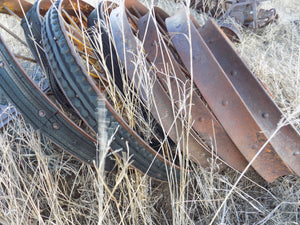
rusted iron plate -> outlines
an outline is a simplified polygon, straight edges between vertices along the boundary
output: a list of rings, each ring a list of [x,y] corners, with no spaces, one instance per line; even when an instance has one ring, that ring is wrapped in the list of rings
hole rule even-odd
[[[24,13],[25,13],[31,8],[33,4],[27,1],[23,0],[1,0],[0,3],[0,13],[10,14],[9,11],[10,10],[13,11],[11,12],[22,18],[23,16],[24,18]]]
[[[125,0],[124,3],[125,6],[130,12],[132,14],[139,18],[139,17],[143,16],[149,12],[149,9],[140,2],[137,0]]]
[[[147,95],[145,91],[145,81],[143,77],[139,76],[139,71],[137,71],[137,66],[135,63],[141,53],[133,33],[132,31],[126,15],[125,9],[122,5],[112,10],[109,17],[109,22],[113,39],[115,44],[116,50],[120,59],[123,63],[124,70],[127,77],[126,78],[131,82],[130,86],[136,89],[141,95],[147,102]]]
[[[21,18],[25,17],[24,16],[27,12],[33,5],[33,4],[25,0],[1,0],[0,3],[0,13],[11,14],[15,14]],[[75,1],[64,1],[63,4],[63,8],[72,16],[76,17],[79,15],[74,12],[80,8],[83,13],[84,11],[84,14],[88,15],[92,12],[94,8],[89,4],[82,0],[79,0]],[[43,0],[39,3],[40,5],[39,10],[40,14],[44,16],[53,3],[53,0]],[[84,20],[83,23],[85,23]]]
[[[163,21],[166,17],[161,9],[154,8],[155,15],[151,15],[150,12],[138,20],[139,37],[143,42],[143,46],[147,54],[147,58],[157,70],[157,74],[158,78],[166,89],[178,108],[182,108],[183,98],[187,98],[183,103],[187,106],[182,110],[184,114],[188,114],[190,112],[192,117],[190,122],[193,128],[199,136],[208,142],[213,146],[215,153],[223,159],[227,163],[236,169],[241,171],[247,166],[248,162],[235,146],[223,128],[205,105],[198,94],[193,91],[191,99],[186,97],[189,93],[179,93],[186,89],[189,92],[191,88],[191,82],[181,70],[178,64],[172,54],[169,50],[167,44],[163,42],[162,35],[158,30],[160,25],[154,21],[154,17],[160,17]],[[202,149],[195,149],[195,152],[190,152],[191,156],[198,161],[201,154]],[[187,107],[191,104],[191,108]]]
[[[186,132],[182,126],[182,122],[178,119],[172,102],[160,83],[156,79],[153,71],[149,70],[149,74],[153,80],[152,87],[151,86],[153,97],[152,95],[150,100],[154,102],[150,110],[155,119],[160,123],[165,132],[175,143],[180,144],[186,149],[186,146],[188,146],[188,150],[193,159],[204,167],[208,166],[208,158],[211,157],[208,148],[198,139],[193,134],[188,134],[188,145],[187,145],[180,140],[182,134]],[[139,75],[135,63],[135,58],[141,50],[132,31],[124,9],[125,8],[119,7],[111,11],[110,18],[110,24],[114,40],[116,45],[116,49],[121,60],[125,66],[125,70],[129,79],[134,82],[134,88],[139,91],[139,95],[144,102],[148,101],[146,91],[141,89],[150,87],[145,85],[147,81],[143,83],[143,78]],[[193,157],[197,154],[197,158]]]
[[[267,140],[267,138],[264,134],[247,108],[247,107],[234,88],[219,64],[218,63],[193,24],[186,14],[185,10],[182,9],[172,17],[166,19],[167,28],[171,36],[172,41],[186,67],[193,77],[196,85],[199,89],[204,98],[213,112],[235,144],[248,161],[251,161],[257,152],[263,147]],[[253,168],[266,180],[270,182],[274,181],[277,177],[293,173],[280,158],[269,142],[260,154],[252,164]]]
[[[200,33],[216,59],[245,103],[262,130],[269,138],[277,127],[277,125],[283,116],[280,110],[248,68],[244,61],[239,56],[234,46],[233,46],[213,20],[209,20],[203,28],[199,30]],[[299,177],[300,175],[300,155],[298,154],[300,151],[300,137],[298,133],[292,125],[288,124],[280,129],[276,137],[271,140],[274,148],[280,157]]]

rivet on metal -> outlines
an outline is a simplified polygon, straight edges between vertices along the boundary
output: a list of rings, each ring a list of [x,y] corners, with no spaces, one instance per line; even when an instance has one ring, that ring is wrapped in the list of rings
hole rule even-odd
[[[199,119],[199,122],[203,122],[204,120],[203,116],[202,118],[201,116]]]
[[[263,119],[264,118],[268,118],[269,117],[269,113],[265,112],[263,113],[262,114]]]
[[[53,40],[56,41],[57,40],[56,37],[53,37]]]
[[[0,63],[0,68],[4,68],[4,64],[1,60]]]
[[[52,126],[53,129],[58,130],[59,129],[59,125],[57,123],[53,123]]]
[[[121,140],[124,140],[124,137],[121,137]]]
[[[237,75],[237,71],[235,70],[234,70],[229,73],[233,76],[236,76]]]
[[[222,103],[223,106],[227,106],[229,102],[227,100],[223,100]]]
[[[39,114],[40,117],[45,117],[46,115],[45,111],[43,110],[39,110],[38,114]]]

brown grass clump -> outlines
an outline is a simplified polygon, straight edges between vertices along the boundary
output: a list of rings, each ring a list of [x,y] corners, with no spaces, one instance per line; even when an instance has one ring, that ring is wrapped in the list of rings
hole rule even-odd
[[[293,176],[288,176],[277,179],[274,183],[270,184],[261,179],[253,170],[248,171],[240,180],[240,173],[231,169],[217,173],[218,166],[213,158],[211,162],[211,168],[206,170],[198,166],[191,164],[190,168],[192,172],[183,172],[181,182],[177,183],[171,180],[167,183],[162,183],[145,176],[138,171],[130,168],[130,159],[117,159],[118,169],[116,173],[102,173],[101,169],[83,164],[58,148],[25,123],[22,118],[18,117],[13,120],[11,124],[3,129],[0,134],[0,224],[118,224],[300,224],[300,178]],[[274,0],[272,4],[281,12],[289,11],[289,16],[280,20],[278,25],[270,25],[256,34],[249,31],[244,31],[244,37],[241,43],[236,45],[238,50],[256,76],[265,83],[274,97],[274,100],[283,111],[288,120],[299,127],[300,105],[299,93],[300,63],[300,26],[293,22],[296,18],[300,8],[298,0],[280,1]],[[157,3],[172,14],[174,9],[179,5],[166,0]],[[202,25],[207,15],[197,15]],[[1,20],[8,17],[0,15]]]

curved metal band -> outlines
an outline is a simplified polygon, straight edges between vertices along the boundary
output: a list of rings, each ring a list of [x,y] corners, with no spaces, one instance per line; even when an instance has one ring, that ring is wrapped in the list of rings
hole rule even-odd
[[[79,159],[92,165],[96,155],[96,140],[91,137],[64,115],[32,81],[26,74],[14,58],[8,49],[0,35],[0,60],[3,64],[3,67],[0,67],[0,86],[8,98],[18,109],[20,111],[26,122],[30,123],[34,129],[39,129],[43,135],[47,137],[57,145]],[[107,158],[105,165],[107,170],[112,170],[115,162]]]
[[[4,13],[9,14],[7,10],[7,8],[12,11],[15,14],[21,18],[25,17],[24,16],[24,12],[26,14],[33,6],[33,4],[25,0],[1,0],[0,5],[0,13]],[[64,2],[63,5],[64,9],[73,16],[77,16],[74,13],[74,8],[78,10],[78,2],[83,12],[88,13],[90,13],[94,8],[89,4],[82,0],[76,0],[78,1],[73,1],[71,5],[69,1]],[[42,15],[45,15],[47,11],[51,6],[54,1],[52,0],[42,0],[40,4],[40,10]]]
[[[107,1],[103,1],[99,3],[97,8],[92,12],[88,18],[88,25],[87,23],[89,37],[95,54],[98,60],[102,62],[106,66],[109,71],[109,75],[111,76],[112,80],[117,86],[122,93],[124,93],[123,86],[121,71],[114,44],[108,33],[108,28],[106,25],[106,18],[108,15],[108,11],[111,11],[115,4],[111,2]],[[99,51],[103,50],[103,56],[99,55]]]
[[[184,9],[182,9],[172,17],[168,18],[166,21],[167,28],[171,36],[173,43],[186,67],[194,78],[194,81],[213,112],[216,116],[230,137],[248,161],[251,161],[254,156],[267,141],[267,137],[262,133],[260,128],[245,104],[234,88],[219,64],[212,54],[193,24],[188,18]],[[270,142],[252,164],[253,168],[265,179],[270,182],[274,181],[277,177],[293,173],[279,157]]]
[[[67,36],[60,10],[62,6],[62,1],[57,1],[50,9],[47,13],[44,19],[43,30],[43,36],[47,57],[55,71],[67,94],[67,96],[75,105],[83,118],[97,131],[97,119],[96,115],[97,103],[98,98],[105,103],[108,110],[107,119],[111,127],[111,134],[115,131],[114,138],[111,144],[111,148],[115,150],[121,150],[117,152],[122,156],[129,154],[132,160],[132,165],[143,172],[157,179],[167,180],[172,170],[176,175],[180,174],[174,170],[179,169],[171,163],[165,160],[163,156],[152,148],[137,135],[115,111],[111,105],[107,102],[92,78],[88,74],[84,66],[80,61]]]
[[[79,112],[75,112],[73,108],[74,108],[65,96],[64,92],[57,81],[45,54],[42,44],[41,30],[42,26],[42,17],[40,14],[40,6],[50,2],[50,0],[37,0],[33,6],[26,14],[26,16],[22,19],[21,23],[29,49],[30,49],[34,57],[46,75],[49,83],[50,88],[57,101],[69,112],[74,116],[78,118],[77,113]],[[43,12],[47,10],[44,5]]]
[[[257,80],[237,53],[234,47],[213,20],[209,20],[203,28],[199,30],[200,34],[229,79],[236,90],[247,106],[253,117],[268,138],[276,129],[279,122],[283,117],[283,115],[280,110]],[[286,126],[282,127],[275,137],[271,141],[272,144],[276,152],[285,163],[300,177],[300,155],[296,153],[300,151],[300,135],[291,124],[287,124]]]
[[[182,145],[182,148],[189,152],[189,154],[193,160],[205,167],[210,166],[207,159],[211,157],[209,150],[195,134],[188,133],[187,143],[183,143],[180,138],[183,133],[187,135],[187,131],[183,128],[182,123],[177,117],[178,112],[176,110],[174,105],[162,85],[158,80],[153,70],[149,70],[149,75],[153,82],[151,87],[153,106],[150,110],[156,121],[159,121],[164,130],[175,143]],[[135,82],[135,88],[140,91],[140,97],[145,101],[147,101],[147,95],[145,94],[146,90],[141,90],[141,88],[148,88],[150,87],[141,85],[143,78],[138,72],[134,63],[136,57],[142,49],[139,49],[138,44],[132,31],[124,8],[120,7],[113,10],[110,15],[110,24],[119,55],[122,61],[125,65],[125,69],[130,80]],[[174,80],[175,84],[176,86],[176,81]]]
[[[182,101],[179,96],[187,93],[178,93],[178,90],[183,90],[185,89],[190,90],[191,86],[191,82],[181,70],[178,64],[167,46],[167,43],[162,43],[158,31],[160,25],[154,22],[153,16],[149,13],[139,19],[138,26],[140,39],[143,40],[145,50],[147,53],[147,57],[155,66],[160,72],[157,73],[165,88],[172,97],[173,101],[177,104],[177,108],[181,107],[179,103]],[[248,163],[244,157],[235,146],[223,128],[205,105],[198,94],[194,90],[192,98],[187,99],[186,103],[192,102],[191,110],[192,124],[193,128],[201,138],[211,141],[215,138],[216,145],[214,149],[216,154],[222,158],[227,163],[240,171],[244,169]],[[195,151],[190,153],[196,160],[196,162],[200,160],[199,157],[203,157],[201,153],[201,149],[192,149]],[[162,16],[159,15],[161,11],[154,10],[155,14],[154,16],[158,16],[163,20]],[[187,109],[182,111],[189,112],[188,106]],[[167,77],[163,74],[169,74]],[[175,82],[178,78],[179,82]]]
[[[0,3],[0,13],[9,13],[6,9],[6,7],[11,10],[18,16],[22,18],[24,16],[23,11],[23,9],[25,13],[31,8],[33,4],[25,0],[12,1],[10,0],[2,0]]]

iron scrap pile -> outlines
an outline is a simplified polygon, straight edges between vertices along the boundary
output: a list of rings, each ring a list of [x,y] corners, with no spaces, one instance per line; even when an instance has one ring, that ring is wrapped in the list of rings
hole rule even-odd
[[[54,143],[81,160],[90,164],[97,160],[96,143],[96,133],[101,133],[97,115],[105,115],[106,136],[113,138],[110,144],[112,154],[106,157],[106,171],[114,170],[114,158],[130,154],[132,166],[156,179],[167,180],[170,173],[179,175],[180,168],[176,149],[180,149],[193,161],[203,167],[209,167],[212,155],[217,155],[222,166],[230,166],[240,171],[244,170],[250,162],[252,167],[269,183],[281,176],[291,174],[300,176],[300,136],[291,124],[284,126],[278,131],[277,125],[283,117],[282,113],[239,56],[231,42],[214,20],[209,18],[204,26],[200,26],[184,7],[171,16],[158,7],[148,8],[136,0],[125,0],[121,5],[108,1],[103,1],[95,8],[84,1],[74,0],[58,0],[53,3],[49,0],[39,0],[34,4],[17,0],[0,2],[0,12],[20,17],[27,43],[37,63],[46,75],[50,89],[40,89],[22,68],[15,56],[1,38],[0,43],[0,87],[10,101],[33,128],[38,129]],[[147,136],[138,125],[135,117],[124,116],[128,111],[124,105],[124,96],[134,100],[143,120],[152,119],[154,132]],[[237,11],[232,7],[222,16],[233,15],[243,23],[249,22],[248,26],[259,26],[256,18],[250,23],[241,11],[245,5],[240,4]],[[276,12],[267,11],[270,15],[269,22],[275,18]],[[74,118],[83,122],[84,126],[74,122]]]

